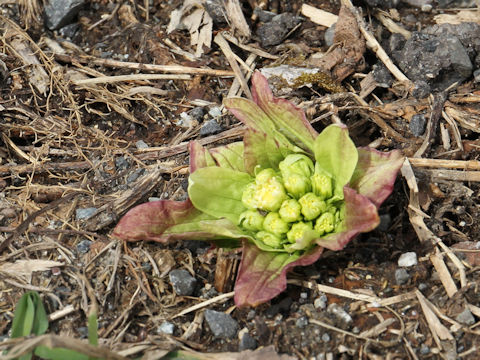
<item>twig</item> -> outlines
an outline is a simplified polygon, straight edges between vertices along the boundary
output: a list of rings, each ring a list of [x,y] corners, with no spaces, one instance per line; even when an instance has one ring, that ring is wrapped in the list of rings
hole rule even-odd
[[[424,168],[440,168],[453,169],[476,170],[480,170],[480,161],[476,160],[449,160],[441,159],[419,158],[415,158],[411,157],[407,159],[409,160],[413,167]]]
[[[109,59],[103,59],[87,56],[83,56],[77,57],[55,53],[54,55],[57,60],[60,61],[73,64],[76,62],[83,64],[120,68],[125,68],[137,70],[157,72],[164,72],[184,74],[209,75],[214,76],[227,77],[234,76],[233,71],[223,70],[219,70],[208,68],[201,68],[189,67],[178,65],[165,65],[149,64],[130,62],[126,62]]]
[[[94,78],[77,80],[73,80],[74,85],[80,85],[104,83],[111,83],[127,81],[152,80],[191,80],[191,75],[178,74],[174,75],[170,74],[133,74],[131,75],[105,76]]]
[[[170,318],[173,319],[179,317],[191,312],[202,308],[214,303],[220,302],[231,298],[235,295],[233,291],[228,293],[222,294],[207,300],[195,305],[183,310],[172,317]]]

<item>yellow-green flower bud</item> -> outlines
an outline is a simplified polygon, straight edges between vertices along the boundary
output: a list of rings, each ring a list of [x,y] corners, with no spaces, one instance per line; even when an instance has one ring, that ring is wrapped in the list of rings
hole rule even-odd
[[[248,184],[245,188],[242,195],[242,203],[246,208],[251,209],[256,209],[257,207],[256,201],[255,198],[257,186],[253,181],[252,183]]]
[[[316,218],[321,214],[326,211],[327,207],[326,203],[314,194],[311,191],[300,198],[298,201],[300,204],[302,209],[301,211],[306,220],[312,220]]]
[[[330,212],[326,212],[321,215],[316,221],[316,223],[314,229],[321,235],[323,235],[329,233],[333,231],[335,227],[335,215]]]
[[[263,223],[263,229],[279,237],[280,237],[284,234],[289,230],[289,226],[288,223],[281,219],[280,215],[275,212],[271,212],[267,214]]]
[[[266,231],[261,231],[256,234],[256,238],[261,241],[265,244],[273,248],[281,248],[282,246],[282,241],[280,238],[273,234]]]
[[[285,176],[293,173],[294,174],[302,175],[308,178],[311,176],[314,170],[314,165],[312,160],[308,156],[301,154],[289,154],[283,161],[279,163],[279,168],[281,172],[283,177],[285,178]]]
[[[277,177],[272,177],[266,182],[261,184],[257,184],[255,193],[254,197],[254,201],[257,207],[262,210],[276,212],[274,211],[278,211],[282,203],[287,197],[284,187],[280,181]]]
[[[263,228],[264,217],[260,214],[258,210],[248,210],[240,214],[239,221],[240,226],[248,230],[257,231],[262,230]]]
[[[313,231],[311,222],[297,222],[292,225],[291,229],[287,233],[287,238],[290,243],[295,243],[299,240],[303,238],[303,237],[306,231]]]
[[[293,222],[300,221],[302,217],[301,216],[301,207],[299,203],[294,199],[286,199],[282,204],[279,210],[279,214],[282,219],[287,222]]]
[[[285,188],[290,195],[298,199],[305,194],[311,191],[311,184],[309,178],[305,176],[295,173],[291,173],[283,177]]]
[[[277,175],[277,173],[271,168],[261,170],[258,174],[256,174],[255,180],[257,184],[263,184],[269,182],[271,179],[276,177]]]
[[[313,191],[317,196],[324,200],[330,198],[333,194],[333,190],[332,179],[328,175],[319,173],[316,172],[311,178],[311,182]]]

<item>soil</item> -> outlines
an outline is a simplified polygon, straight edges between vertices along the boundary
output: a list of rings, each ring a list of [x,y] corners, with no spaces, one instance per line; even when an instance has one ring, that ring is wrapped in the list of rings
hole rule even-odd
[[[478,132],[480,117],[480,85],[472,74],[446,90],[434,88],[423,97],[414,96],[407,82],[393,78],[386,86],[377,84],[359,101],[363,80],[380,63],[376,53],[364,47],[337,46],[340,61],[328,69],[326,77],[305,79],[305,83],[289,87],[284,80],[270,79],[275,93],[298,104],[318,131],[338,118],[347,125],[357,146],[372,146],[383,151],[400,149],[410,161],[399,175],[392,193],[379,210],[382,221],[378,229],[355,238],[341,252],[326,251],[315,265],[293,269],[286,292],[257,308],[235,308],[231,294],[240,252],[227,253],[204,242],[188,241],[164,245],[150,242],[123,242],[110,236],[117,221],[131,208],[151,198],[181,200],[187,199],[188,140],[200,140],[204,146],[213,147],[242,139],[238,121],[220,106],[235,80],[231,61],[215,41],[198,56],[187,28],[166,32],[173,12],[183,6],[183,0],[123,1],[89,0],[67,29],[51,31],[44,24],[41,11],[31,14],[33,4],[8,2],[2,6],[0,20],[2,32],[0,122],[0,338],[7,341],[17,301],[27,290],[38,290],[49,314],[55,314],[47,332],[67,338],[86,339],[88,312],[97,305],[100,345],[125,358],[203,358],[237,359],[245,357],[328,359],[478,359],[480,306],[478,244],[479,239]],[[310,55],[329,50],[324,38],[327,28],[305,18],[276,44],[263,48],[256,31],[263,23],[252,9],[261,3],[265,11],[300,15],[303,1],[242,2],[242,13],[253,35],[243,37],[230,21],[213,23],[213,37],[226,31],[242,42],[272,55],[255,57],[255,69],[280,65],[313,67]],[[435,23],[436,14],[458,14],[461,9],[435,6],[427,12],[406,2],[389,11],[393,20],[409,31],[421,30]],[[239,325],[235,337],[215,337],[203,317],[206,309],[228,313]],[[391,32],[374,17],[379,9],[367,1],[355,3],[362,11],[373,35],[386,47]],[[186,269],[197,281],[192,295],[180,296],[174,290],[168,275],[173,269]],[[102,77],[141,74],[166,73],[170,78],[117,80]],[[342,4],[333,1],[309,1],[310,5],[338,15]],[[419,135],[412,132],[412,117],[424,113],[427,129]],[[414,251],[418,262],[404,269],[397,264],[400,255]],[[244,61],[251,53],[248,48],[230,44],[233,53]],[[25,63],[21,47],[34,54],[40,66]],[[149,69],[144,64],[177,66],[177,70]],[[175,325],[172,334],[161,329],[164,323]],[[212,120],[217,124],[210,131],[205,124]],[[190,68],[211,70],[203,74]],[[241,338],[248,332],[251,342]],[[142,64],[136,67],[118,62]]]

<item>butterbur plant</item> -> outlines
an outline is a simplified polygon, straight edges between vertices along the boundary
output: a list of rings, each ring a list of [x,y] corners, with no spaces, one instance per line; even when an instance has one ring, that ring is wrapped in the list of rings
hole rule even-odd
[[[150,240],[165,243],[172,240],[185,239],[207,240],[226,247],[241,246],[243,251],[235,285],[235,303],[239,306],[254,306],[270,300],[286,288],[286,274],[292,267],[309,265],[320,259],[323,249],[340,250],[354,237],[360,233],[371,231],[379,224],[378,208],[391,192],[398,171],[403,161],[402,155],[397,150],[386,153],[369,148],[356,148],[345,125],[329,125],[319,135],[307,121],[303,112],[287,100],[274,98],[266,80],[258,71],[252,77],[252,100],[241,98],[227,98],[223,104],[246,126],[243,141],[207,150],[197,142],[190,142],[190,171],[187,201],[161,200],[140,205],[130,210],[120,221],[114,231],[114,235],[127,241]]]

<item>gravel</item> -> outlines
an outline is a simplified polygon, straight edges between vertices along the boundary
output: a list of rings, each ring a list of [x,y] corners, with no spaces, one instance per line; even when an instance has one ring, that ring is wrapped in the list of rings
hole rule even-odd
[[[187,296],[192,294],[194,290],[197,281],[187,270],[181,269],[177,269],[170,271],[169,276],[170,281],[177,295],[183,296]]]
[[[92,207],[88,208],[80,208],[76,209],[76,220],[85,220],[89,218],[95,214],[98,208]]]
[[[336,320],[337,325],[344,330],[349,328],[352,324],[353,320],[350,314],[347,313],[342,307],[335,303],[331,303],[327,308],[327,312],[332,315]]]
[[[410,277],[410,276],[407,270],[403,268],[402,268],[395,270],[395,280],[397,285],[403,285],[407,283]]]
[[[44,10],[45,24],[50,30],[54,30],[59,29],[67,25],[72,22],[75,17],[84,5],[86,3],[85,0],[51,0],[45,5]]]
[[[415,252],[406,252],[401,255],[398,260],[398,266],[401,267],[409,267],[414,266],[418,264],[417,256]]]
[[[424,134],[427,122],[426,118],[425,118],[424,114],[417,114],[413,115],[409,124],[409,128],[413,135],[417,137],[418,137]]]
[[[253,350],[257,348],[257,342],[248,332],[244,334],[243,335],[240,340],[239,345],[239,351],[249,350]]]
[[[215,337],[227,339],[228,338],[232,338],[236,336],[238,329],[238,324],[230,315],[225,313],[207,309],[205,312],[205,319],[210,329]]]
[[[474,324],[475,323],[475,319],[473,315],[469,309],[467,308],[460,313],[456,316],[455,320],[458,321],[458,322],[469,326]]]

